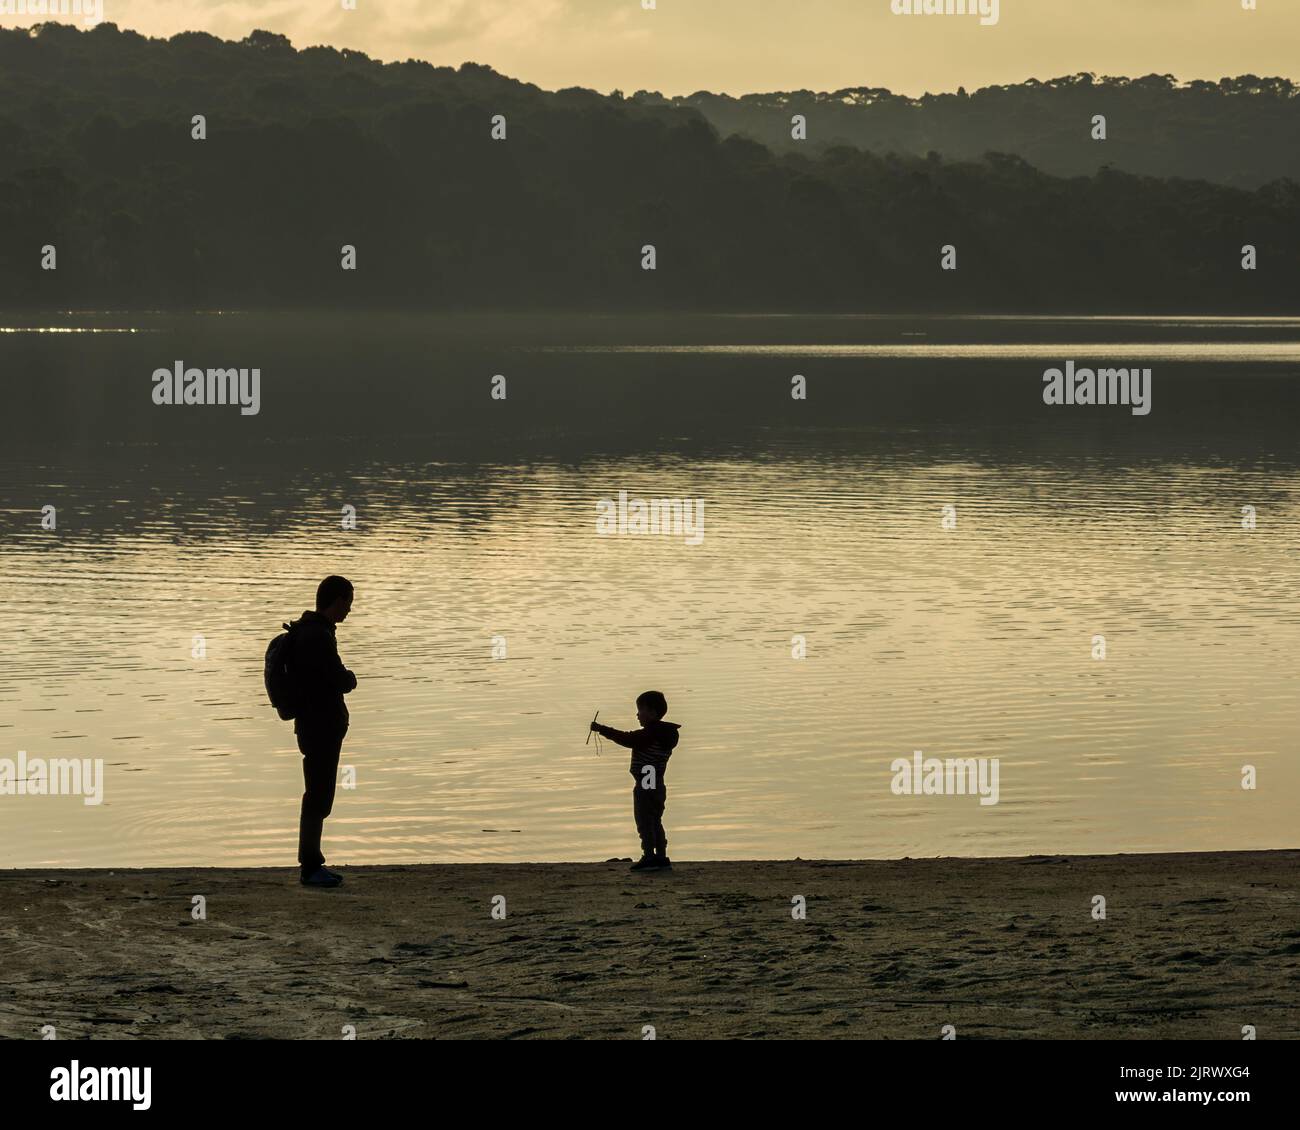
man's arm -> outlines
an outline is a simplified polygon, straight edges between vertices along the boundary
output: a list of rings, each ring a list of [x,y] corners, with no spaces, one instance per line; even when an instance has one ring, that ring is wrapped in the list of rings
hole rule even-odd
[[[345,695],[356,689],[357,681],[355,674],[344,666],[338,653],[336,641],[331,641],[332,661],[330,665],[331,677],[339,691]]]
[[[345,694],[355,689],[357,682],[355,675],[343,665],[338,653],[336,641],[331,637],[318,635],[305,639],[300,639],[296,645],[295,658],[299,678],[309,693],[328,693],[335,692]]]
[[[629,732],[620,730],[598,723],[594,723],[591,728],[596,732],[619,745],[628,748],[633,748],[644,743],[645,733],[644,729]]]

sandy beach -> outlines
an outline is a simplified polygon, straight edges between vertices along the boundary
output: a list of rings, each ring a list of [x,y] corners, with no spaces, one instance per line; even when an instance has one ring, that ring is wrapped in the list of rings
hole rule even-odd
[[[632,875],[623,864],[476,864],[341,868],[347,884],[336,892],[303,889],[290,869],[33,870],[0,872],[0,933],[5,951],[0,1037],[39,1039],[42,1026],[54,1024],[58,1038],[240,1038],[339,1039],[351,1024],[358,1038],[641,1038],[648,1024],[659,1038],[936,1038],[951,1024],[958,1038],[1185,1038],[1238,1040],[1249,1024],[1261,1039],[1300,1038],[1300,850],[1261,852],[880,861],[680,862],[673,873]],[[792,918],[795,895],[806,899],[806,919]],[[206,920],[193,918],[194,896],[206,901]],[[1106,898],[1105,920],[1092,916],[1097,894]]]

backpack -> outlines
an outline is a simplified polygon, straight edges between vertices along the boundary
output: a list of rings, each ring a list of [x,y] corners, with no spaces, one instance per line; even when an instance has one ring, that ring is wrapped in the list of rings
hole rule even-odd
[[[282,625],[286,630],[271,641],[266,650],[264,664],[264,682],[268,698],[282,720],[293,720],[297,712],[297,686],[292,670],[294,626],[286,623]]]

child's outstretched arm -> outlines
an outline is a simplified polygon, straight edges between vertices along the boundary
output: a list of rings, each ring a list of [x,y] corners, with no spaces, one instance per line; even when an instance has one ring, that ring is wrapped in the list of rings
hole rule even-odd
[[[595,732],[621,746],[631,748],[642,743],[645,735],[645,730],[638,730],[629,732],[620,730],[601,724],[593,722],[591,729]]]

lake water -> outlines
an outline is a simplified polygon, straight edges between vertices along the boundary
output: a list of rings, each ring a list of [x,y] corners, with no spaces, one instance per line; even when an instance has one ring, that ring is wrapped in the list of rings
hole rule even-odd
[[[325,828],[330,863],[601,859],[635,853],[626,752],[583,744],[590,716],[631,729],[637,691],[661,688],[683,733],[667,777],[671,854],[684,859],[880,857],[1296,847],[1300,634],[1300,320],[259,315],[0,315],[0,374],[5,392],[0,510],[4,659],[0,674],[0,757],[104,759],[104,803],[87,807],[79,797],[0,796],[0,857],[6,866],[294,865],[300,770],[290,725],[276,720],[261,690],[261,653],[284,619],[302,613],[321,575],[339,571],[357,582],[355,612],[339,631],[340,652],[360,678],[342,761],[356,770]],[[1065,364],[1152,367],[1152,411],[1042,404],[1042,370]],[[153,404],[151,373],[175,363],[261,368],[261,409]],[[930,757],[999,758],[1001,798],[893,795],[890,763],[917,750]],[[597,534],[597,503],[619,496],[702,500],[704,537]],[[807,378],[807,400],[790,398],[793,375]],[[57,529],[40,528],[45,505],[56,506]],[[1255,767],[1257,788],[1241,788],[1243,766]]]

